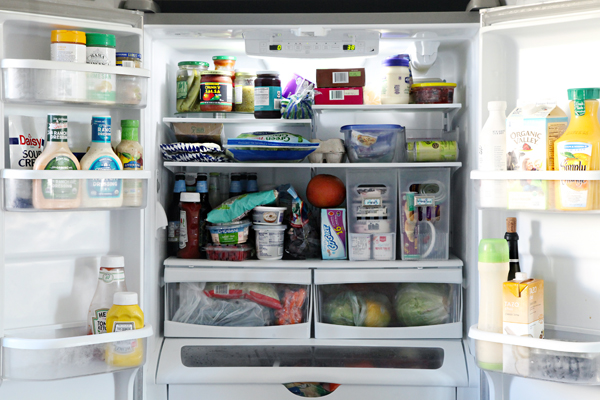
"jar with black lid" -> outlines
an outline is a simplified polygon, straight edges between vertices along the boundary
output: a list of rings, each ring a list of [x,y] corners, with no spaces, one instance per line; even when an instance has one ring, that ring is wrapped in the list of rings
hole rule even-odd
[[[281,104],[282,96],[281,83],[278,71],[257,71],[257,77],[254,82],[254,116],[258,119],[277,119],[281,118]]]

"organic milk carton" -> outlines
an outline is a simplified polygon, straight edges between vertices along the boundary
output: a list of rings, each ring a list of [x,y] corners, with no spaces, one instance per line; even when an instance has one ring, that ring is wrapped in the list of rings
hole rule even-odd
[[[544,281],[539,279],[528,279],[525,273],[517,272],[515,280],[503,283],[503,334],[544,339]],[[529,348],[511,345],[504,345],[503,356],[503,372],[529,376]]]
[[[331,259],[346,259],[347,232],[346,225],[346,209],[321,209],[321,243],[322,257],[324,260]]]

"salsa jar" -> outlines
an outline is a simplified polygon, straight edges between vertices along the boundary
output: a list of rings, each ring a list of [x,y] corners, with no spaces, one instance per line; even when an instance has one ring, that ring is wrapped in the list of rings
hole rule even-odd
[[[233,91],[232,72],[226,71],[204,71],[202,75],[200,95],[200,108],[202,112],[228,112],[232,111],[233,103]]]
[[[177,75],[177,98],[176,109],[178,113],[191,112],[199,112],[200,110],[199,98],[201,82],[201,75],[203,71],[207,70],[209,65],[207,62],[197,61],[183,61],[178,63],[179,69]]]
[[[190,259],[199,259],[201,255],[200,252],[200,213],[201,209],[200,198],[200,193],[194,192],[182,192],[180,199],[180,214],[179,237],[179,248],[176,257]]]
[[[220,70],[234,72],[234,69],[236,61],[236,57],[232,56],[213,56],[212,58],[215,66],[215,70]]]
[[[278,71],[257,71],[257,77],[254,83],[254,114],[256,119],[281,119],[281,104],[282,96],[281,83]]]
[[[235,83],[234,81],[235,90],[234,103],[233,110],[237,112],[254,113],[254,82],[257,77],[256,72],[244,70],[235,70]]]

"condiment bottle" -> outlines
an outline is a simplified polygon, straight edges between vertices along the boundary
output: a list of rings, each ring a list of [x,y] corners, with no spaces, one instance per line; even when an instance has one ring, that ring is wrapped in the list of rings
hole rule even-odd
[[[504,238],[507,242],[509,246],[509,268],[508,281],[515,279],[516,273],[521,272],[520,268],[518,250],[518,241],[519,237],[517,233],[517,219],[513,217],[508,217],[510,218],[506,218],[506,232]]]
[[[123,170],[128,171],[139,171],[143,170],[143,148],[138,141],[139,137],[138,131],[139,129],[139,120],[121,120],[121,141],[116,149],[117,154],[123,165]],[[139,179],[127,179],[123,181],[123,206],[130,207],[138,207],[142,205],[143,201],[143,182]]]
[[[381,104],[408,104],[412,81],[412,74],[410,68],[410,59],[408,55],[403,54],[387,58],[382,62],[383,70],[383,78],[381,94]]]
[[[110,66],[116,66],[116,40],[114,35],[95,33],[86,33],[86,63],[90,64]],[[112,104],[116,101],[116,74],[108,73],[87,73],[87,101],[94,102]]]
[[[85,32],[64,30],[53,30],[51,33],[51,60],[54,61],[65,62],[86,63],[86,36]]]
[[[571,117],[568,127],[561,137],[554,142],[554,164],[556,171],[570,171],[574,172],[596,170],[600,170],[600,125],[597,114],[599,106],[600,88],[580,88],[567,90],[570,103]],[[556,208],[562,210],[569,211],[592,210],[600,208],[600,187],[598,181],[593,181],[575,179],[573,180],[561,180],[557,186],[555,194]]]
[[[234,70],[235,65],[236,61],[236,57],[232,56],[213,56],[212,58],[215,66],[215,70],[220,70],[233,72]]]
[[[229,198],[232,198],[238,196],[242,194],[241,177],[240,173],[231,173],[231,181],[229,189]]]
[[[247,178],[248,179],[246,192],[249,193],[253,193],[258,192],[257,175],[257,173],[248,173]]]
[[[200,213],[201,208],[200,201],[200,194],[196,192],[193,193],[186,192],[181,193],[180,204],[179,246],[177,257],[189,259],[200,259],[199,241]]]
[[[112,148],[111,143],[111,116],[92,116],[92,143],[88,151],[81,160],[81,170],[97,170],[108,171],[123,170],[123,164]],[[82,201],[82,206],[88,208],[103,207],[121,207],[123,203],[123,198],[122,179],[113,179],[104,178],[100,179],[87,179],[84,183]]]
[[[81,170],[80,163],[70,150],[68,146],[67,137],[67,115],[62,115],[48,114],[48,123],[46,144],[43,151],[36,160],[33,167],[34,170],[55,170],[59,176],[60,171],[75,170]],[[43,209],[63,209],[78,208],[81,202],[80,185],[80,181],[76,179],[46,179],[40,180],[36,179],[33,183],[33,191],[32,198],[34,208]]]
[[[507,280],[509,269],[509,248],[506,239],[482,239],[479,244],[478,267],[480,279],[479,296],[479,312],[478,329],[489,332],[502,333],[503,321],[503,314],[502,293],[503,283]],[[483,368],[502,371],[503,351],[502,344],[480,341],[476,341],[476,355],[478,364]]]
[[[488,106],[489,116],[479,134],[479,164],[478,168],[483,171],[502,171],[506,170],[506,117],[505,112],[507,105],[505,101],[489,101]],[[499,180],[482,180],[480,186],[480,207],[505,208],[507,200],[506,193],[506,182]]]
[[[107,332],[106,325],[106,316],[113,303],[113,297],[116,292],[123,292],[127,291],[124,268],[124,256],[107,255],[101,257],[99,274],[97,287],[89,308],[87,321],[88,327],[88,334],[101,334]]]
[[[173,197],[168,211],[167,246],[167,254],[170,256],[176,256],[179,248],[179,235],[180,213],[180,196],[182,192],[186,192],[185,173],[175,173],[175,182],[173,192]]]
[[[260,119],[277,119],[281,118],[281,106],[282,94],[281,83],[278,71],[259,71],[254,82],[254,117]]]
[[[131,330],[142,329],[144,326],[144,315],[138,304],[138,295],[134,292],[116,292],[113,298],[113,305],[108,312],[106,317],[107,327],[107,333],[120,332]],[[105,359],[107,364],[118,367],[134,367],[142,364],[144,357],[143,339],[129,339],[115,342],[110,342],[106,347]]]

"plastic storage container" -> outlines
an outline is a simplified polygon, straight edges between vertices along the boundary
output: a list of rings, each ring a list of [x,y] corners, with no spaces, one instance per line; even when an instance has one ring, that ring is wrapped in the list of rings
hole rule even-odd
[[[165,268],[166,291],[165,298],[165,337],[288,338],[309,338],[311,325],[311,287],[312,279],[310,270],[235,269],[223,268],[192,269],[187,268]]]
[[[207,258],[210,260],[219,261],[244,261],[252,257],[254,249],[251,245],[245,244],[228,245],[210,244],[205,247],[205,250],[207,254]]]
[[[249,228],[251,224],[248,220],[238,221],[229,223],[215,224],[207,227],[210,232],[212,241],[216,244],[235,244],[244,243],[248,240]]]
[[[252,221],[254,224],[265,225],[281,225],[283,222],[284,214],[287,209],[286,207],[272,207],[260,206],[253,209],[252,217]]]
[[[345,137],[345,148],[350,162],[355,163],[370,163],[393,162],[399,135],[403,137],[404,127],[396,125],[371,124],[373,125],[347,125],[340,128]]]
[[[314,271],[315,315],[315,337],[337,339],[367,338],[378,339],[411,338],[462,338],[461,305],[461,293],[462,271],[461,267],[438,269],[368,269],[334,270],[318,269]]]
[[[385,174],[375,170],[359,169],[357,170],[347,170],[346,177],[349,241],[348,239],[348,253],[351,261],[379,260],[396,260],[396,223],[397,201],[397,176],[395,171]]]
[[[455,83],[437,82],[432,82],[428,83],[417,83],[412,85],[412,92],[413,90],[416,104],[448,104],[453,103],[454,91],[457,85]]]
[[[409,168],[399,170],[399,182],[401,246],[400,251],[402,260],[419,260],[423,259],[436,260],[447,260],[449,256],[448,236],[449,228],[449,216],[451,211],[450,196],[450,168],[442,168],[424,169]]]
[[[261,260],[278,260],[283,257],[284,237],[284,232],[288,227],[285,225],[253,225],[253,228],[256,232],[256,242],[257,258]]]
[[[456,161],[459,155],[458,136],[458,129],[449,132],[442,130],[424,130],[416,129],[416,130],[406,130],[405,159],[408,162],[447,162]]]

